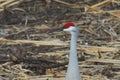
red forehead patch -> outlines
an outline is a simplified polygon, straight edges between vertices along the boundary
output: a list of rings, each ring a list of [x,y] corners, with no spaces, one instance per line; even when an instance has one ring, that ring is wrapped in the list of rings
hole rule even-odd
[[[65,23],[63,27],[65,28],[69,28],[70,26],[74,26],[76,25],[72,22],[68,22],[66,23]]]

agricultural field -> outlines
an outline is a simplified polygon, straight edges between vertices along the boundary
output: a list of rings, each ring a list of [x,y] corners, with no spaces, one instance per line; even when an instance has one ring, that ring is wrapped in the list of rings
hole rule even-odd
[[[77,49],[78,55],[79,65],[81,76],[83,80],[120,80],[120,23],[120,0],[0,0],[0,80],[64,80],[66,72],[68,66],[70,43],[70,33],[64,32],[56,29],[62,27],[67,22],[74,22],[79,29],[79,35],[77,43]]]

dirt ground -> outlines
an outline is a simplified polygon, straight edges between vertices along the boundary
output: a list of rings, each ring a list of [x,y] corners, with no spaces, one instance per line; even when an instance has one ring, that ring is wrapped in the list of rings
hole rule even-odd
[[[17,0],[1,0],[0,3],[0,80],[64,80],[66,73],[67,66],[69,57],[68,58],[69,52],[70,34],[55,29],[63,26],[65,22],[74,22],[79,29],[80,33],[78,40],[78,55],[80,71],[83,80],[120,80],[120,23],[120,0],[95,0],[97,1],[91,0],[23,0],[25,1]],[[57,30],[54,33],[53,30]]]

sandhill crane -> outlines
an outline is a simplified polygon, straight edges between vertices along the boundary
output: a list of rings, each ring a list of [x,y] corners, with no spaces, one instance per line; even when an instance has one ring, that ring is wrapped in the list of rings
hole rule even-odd
[[[81,75],[80,77],[80,72],[78,63],[77,48],[77,39],[79,32],[78,26],[77,28],[73,22],[68,22],[66,23],[65,23],[63,27],[63,31],[67,31],[71,33],[71,37],[70,48],[69,61],[67,71],[65,80],[82,80]]]
[[[67,71],[65,80],[82,80],[81,75],[80,77],[80,72],[78,63],[77,48],[77,38],[79,34],[79,31],[78,26],[77,28],[73,22],[68,22],[63,25],[65,26],[52,30],[54,31],[49,31],[49,33],[56,31],[63,31],[61,30],[66,31],[71,33],[71,37],[70,50],[69,61]]]

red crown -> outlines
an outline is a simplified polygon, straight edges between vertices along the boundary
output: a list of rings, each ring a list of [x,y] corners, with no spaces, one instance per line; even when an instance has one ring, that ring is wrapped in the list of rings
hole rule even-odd
[[[72,22],[68,22],[66,23],[65,23],[63,27],[66,28],[68,28],[72,26],[74,26],[76,25]]]

